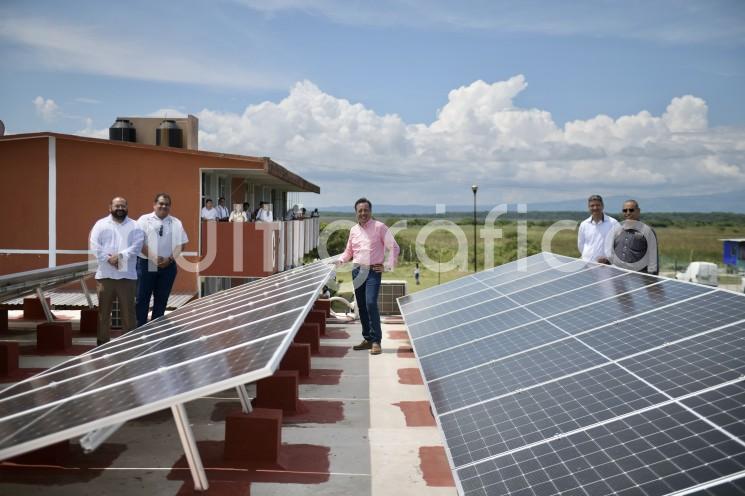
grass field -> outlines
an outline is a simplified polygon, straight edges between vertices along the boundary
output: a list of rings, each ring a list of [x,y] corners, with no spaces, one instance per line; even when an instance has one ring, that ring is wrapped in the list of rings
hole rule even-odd
[[[473,272],[473,225],[450,223],[450,228],[457,232],[457,236],[442,228],[434,230],[426,237],[422,226],[432,219],[418,219],[408,222],[409,227],[397,233],[396,238],[402,250],[397,269],[383,275],[386,280],[407,280],[409,293],[453,280]],[[687,222],[679,220],[668,221],[666,217],[655,229],[659,240],[661,269],[667,271],[684,270],[690,261],[710,261],[722,266],[722,238],[745,237],[745,219],[722,223],[695,220]],[[545,234],[554,220],[543,220],[539,222],[523,222],[522,227],[527,239],[527,256],[544,251],[575,257],[579,256],[576,244],[576,228],[557,230],[552,237]],[[518,222],[506,221],[494,227],[503,231],[501,237],[494,240],[492,252],[495,266],[517,259],[518,235]],[[433,262],[441,259],[443,269],[447,261],[460,261],[460,269],[444,270],[439,273],[422,263],[424,259],[417,254],[417,244]],[[484,240],[481,235],[484,228],[482,223],[477,229],[478,270],[484,270]],[[329,242],[329,250],[331,254],[340,252],[347,237],[346,232],[338,232],[335,242]],[[341,291],[347,294],[351,293],[351,277],[348,273],[339,275],[343,281]],[[414,263],[420,261],[421,283],[418,287],[414,281]],[[466,249],[458,250],[458,238],[465,240]],[[396,219],[381,217],[382,221],[392,224]],[[322,224],[332,219],[321,218]]]

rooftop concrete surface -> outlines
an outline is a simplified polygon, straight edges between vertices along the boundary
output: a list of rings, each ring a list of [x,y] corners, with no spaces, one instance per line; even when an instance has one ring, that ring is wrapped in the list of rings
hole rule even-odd
[[[396,317],[385,319],[383,325],[383,354],[375,356],[350,348],[361,340],[360,323],[328,323],[326,335],[321,337],[321,352],[311,357],[311,376],[299,380],[300,410],[293,415],[284,415],[281,433],[282,443],[278,464],[261,466],[223,460],[226,413],[241,410],[235,389],[189,402],[185,406],[205,468],[210,487],[206,492],[195,492],[171,410],[165,410],[126,423],[93,453],[84,455],[76,440],[72,440],[69,455],[42,466],[30,463],[0,462],[0,495],[126,495],[135,494],[175,495],[194,494],[234,495],[332,495],[377,496],[403,494],[408,496],[456,494],[439,434],[429,411],[428,399],[402,323]],[[22,351],[20,367],[50,367],[69,356],[44,356]],[[11,317],[11,330],[0,339],[20,341],[27,345],[34,342],[33,329],[23,325],[15,326]],[[76,349],[94,345],[96,338],[74,335],[73,342]],[[255,396],[255,386],[247,385],[248,396]],[[74,318],[74,312],[60,314],[61,318]]]

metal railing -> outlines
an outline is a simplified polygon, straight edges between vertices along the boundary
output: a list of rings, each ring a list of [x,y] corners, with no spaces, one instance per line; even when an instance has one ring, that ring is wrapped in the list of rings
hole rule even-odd
[[[98,266],[96,260],[69,264],[51,268],[37,269],[0,276],[0,303],[23,296],[48,289],[77,280],[81,280],[93,274]]]

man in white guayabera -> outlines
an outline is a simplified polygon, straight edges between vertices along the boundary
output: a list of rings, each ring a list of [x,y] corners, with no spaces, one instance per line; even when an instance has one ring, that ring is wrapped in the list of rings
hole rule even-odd
[[[593,194],[588,199],[588,209],[591,215],[579,225],[577,244],[582,260],[594,262],[607,263],[611,253],[606,251],[606,238],[612,235],[615,229],[619,224],[616,219],[604,214],[604,204],[601,195]]]
[[[134,221],[128,217],[128,206],[126,198],[114,197],[109,206],[110,215],[96,222],[90,233],[89,246],[98,262],[98,268],[95,275],[97,287],[99,314],[97,341],[98,346],[110,340],[111,313],[114,297],[118,298],[123,327],[125,331],[133,329],[135,325],[135,300],[137,279],[136,262],[144,241],[144,233]]]

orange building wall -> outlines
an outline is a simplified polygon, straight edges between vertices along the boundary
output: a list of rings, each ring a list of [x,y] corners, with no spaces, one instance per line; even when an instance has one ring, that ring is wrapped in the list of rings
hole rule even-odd
[[[201,275],[210,276],[244,277],[246,272],[260,276],[272,275],[272,271],[264,271],[262,253],[271,253],[272,237],[277,238],[277,231],[257,229],[257,223],[232,223],[203,221],[204,226],[202,230],[202,242],[204,259],[200,265]],[[233,271],[234,243],[234,234],[240,236],[243,248],[242,258],[243,266],[241,271]],[[216,235],[215,242],[212,247],[215,251],[215,258],[210,264],[206,263],[209,256],[206,249],[210,244],[208,242],[207,227],[210,223],[215,227]],[[273,268],[276,270],[276,259]]]
[[[264,163],[259,159],[248,161],[216,156],[202,156],[189,152],[181,152],[138,145],[56,136],[57,195],[57,250],[86,250],[89,232],[96,220],[108,215],[108,206],[113,196],[123,196],[128,199],[129,216],[135,219],[153,209],[153,195],[162,191],[169,193],[173,200],[172,214],[181,220],[189,238],[185,251],[197,253],[199,240],[200,186],[200,168],[262,168]],[[20,215],[4,218],[0,248],[47,249],[48,173],[48,137],[0,140],[0,168],[2,175],[0,194],[7,205],[18,205]],[[0,255],[0,274],[47,267],[47,255]],[[197,275],[180,269],[173,291],[198,291]],[[57,265],[85,260],[87,256],[57,254]],[[198,257],[187,257],[193,262]]]
[[[0,142],[0,197],[3,201],[4,210],[0,232],[0,249],[48,249],[48,159],[49,137],[38,137],[9,142]],[[48,257],[43,254],[43,267],[47,266]],[[0,261],[0,271],[4,264]],[[25,266],[29,262],[20,262]]]

